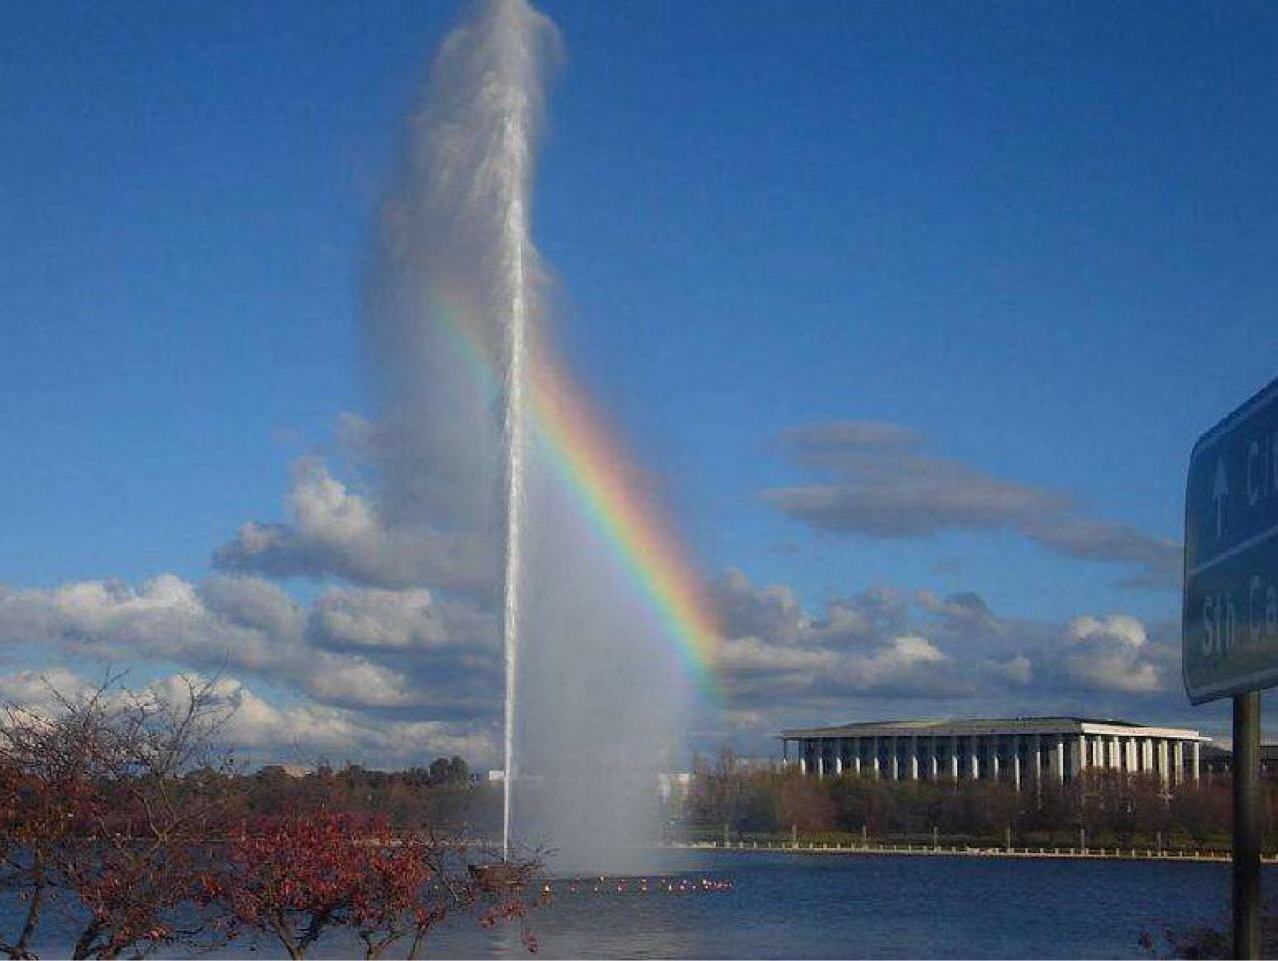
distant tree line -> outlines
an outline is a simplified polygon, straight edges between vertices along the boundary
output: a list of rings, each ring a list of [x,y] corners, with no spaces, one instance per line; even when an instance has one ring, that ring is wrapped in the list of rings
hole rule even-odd
[[[1227,845],[1231,822],[1230,785],[1225,778],[1167,789],[1155,775],[1089,769],[1072,783],[1017,790],[1009,783],[984,780],[889,781],[848,774],[835,778],[806,777],[793,768],[759,768],[741,763],[729,749],[713,760],[696,758],[683,814],[693,836],[738,839],[796,834],[805,836],[846,835],[876,839],[922,839],[934,836],[1002,843],[1010,835],[1015,845],[1077,845],[1080,830],[1090,846],[1151,847],[1158,843],[1199,847]],[[1278,823],[1278,786],[1266,785],[1265,815],[1271,828]]]
[[[437,758],[428,766],[396,771],[383,771],[352,764],[336,769],[324,763],[298,775],[282,765],[266,765],[250,773],[195,772],[195,776],[223,779],[227,810],[237,816],[274,815],[298,809],[323,806],[352,813],[375,814],[386,817],[396,828],[430,827],[457,831],[464,827],[478,833],[490,833],[500,827],[501,786],[480,782],[471,784],[469,767],[461,757]]]
[[[228,712],[213,698],[211,685],[190,681],[180,696],[134,695],[109,683],[85,697],[56,694],[57,709],[39,712],[15,705],[0,709],[0,957],[33,959],[42,948],[60,957],[91,958],[208,952],[237,939],[264,940],[291,958],[304,958],[327,933],[342,934],[344,949],[374,959],[393,949],[401,956],[419,957],[435,927],[449,914],[470,914],[484,925],[517,918],[528,946],[536,945],[523,923],[528,907],[520,890],[536,864],[532,857],[513,860],[501,874],[470,871],[473,856],[489,862],[493,856],[468,850],[460,832],[477,796],[486,797],[492,789],[469,787],[467,766],[460,758],[440,758],[428,767],[389,774],[353,766],[295,777],[279,766],[243,773],[220,746]]]

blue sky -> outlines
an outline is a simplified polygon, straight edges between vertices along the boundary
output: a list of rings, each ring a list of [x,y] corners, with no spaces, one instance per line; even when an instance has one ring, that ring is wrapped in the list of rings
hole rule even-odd
[[[799,462],[785,431],[833,422],[886,422],[912,433],[912,452],[1026,490],[1070,499],[1072,515],[1179,543],[1185,466],[1195,436],[1274,375],[1278,350],[1278,187],[1271,172],[1278,149],[1278,10],[1256,4],[603,3],[546,1],[567,51],[552,91],[533,214],[536,239],[556,278],[560,345],[662,484],[710,578],[736,568],[754,585],[785,584],[810,612],[877,584],[942,596],[974,591],[1002,617],[1058,625],[1084,614],[1130,614],[1150,628],[1178,617],[1176,586],[1130,587],[1131,562],[1070,557],[1027,534],[1022,514],[883,538],[783,511],[764,492],[830,482],[829,476]],[[361,287],[380,201],[429,57],[463,7],[393,4],[9,4],[0,11],[1,236],[0,505],[5,520],[0,582],[19,592],[92,579],[205,578],[213,552],[249,518],[278,518],[296,457],[334,451],[333,424],[342,411],[370,413],[369,372],[359,326]],[[1196,721],[1170,674],[1155,712]],[[303,603],[320,589],[302,577],[286,584]],[[26,648],[7,659],[13,670],[34,665]]]

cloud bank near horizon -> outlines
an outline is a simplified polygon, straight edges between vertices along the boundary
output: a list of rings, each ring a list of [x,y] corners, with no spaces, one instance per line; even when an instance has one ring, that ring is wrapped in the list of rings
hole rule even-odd
[[[1081,614],[1062,624],[1000,615],[973,591],[943,597],[927,590],[907,590],[881,585],[828,601],[822,611],[806,611],[786,585],[756,586],[741,571],[730,571],[713,582],[712,589],[728,634],[721,671],[729,708],[725,718],[702,718],[723,737],[735,728],[776,730],[789,724],[810,725],[903,716],[1014,716],[1020,714],[1083,714],[1155,720],[1184,716],[1185,706],[1180,689],[1177,625],[1148,623],[1125,613]]]
[[[0,662],[18,668],[0,676],[0,699],[37,702],[49,692],[34,664],[60,665],[43,672],[55,686],[74,689],[103,664],[138,666],[155,683],[177,670],[215,676],[239,711],[230,733],[261,760],[342,756],[390,766],[421,763],[439,754],[461,753],[478,765],[497,764],[502,680],[491,537],[467,524],[455,530],[386,508],[376,487],[367,492],[344,483],[316,456],[297,461],[280,521],[250,521],[212,554],[214,573],[195,582],[167,573],[136,584],[100,579],[27,589],[0,586]],[[758,754],[780,727],[908,715],[1090,713],[1157,721],[1183,717],[1175,623],[1148,623],[1123,612],[1083,612],[1062,624],[999,614],[975,591],[950,594],[879,584],[828,599],[819,610],[806,608],[789,584],[758,585],[733,568],[706,582],[724,634],[718,667],[725,702],[701,707],[691,745],[705,750],[728,738]],[[1174,546],[1084,514],[1064,494],[1011,482],[925,452],[920,437],[896,425],[852,421],[798,428],[785,434],[786,449],[799,465],[831,477],[830,482],[775,489],[764,494],[768,503],[815,529],[879,539],[927,536],[938,531],[1012,529],[1066,556],[1128,565],[1142,584],[1162,584],[1177,557]],[[361,463],[379,464],[377,425],[348,414],[338,422],[343,448]],[[301,603],[283,586],[300,582],[318,587]]]
[[[496,649],[486,614],[457,602],[437,600],[427,589],[388,590],[330,586],[305,609],[274,584],[256,577],[214,575],[196,584],[165,573],[135,586],[115,581],[81,581],[50,589],[0,589],[0,646],[28,661],[80,665],[80,669],[20,670],[0,677],[0,698],[25,703],[48,701],[48,685],[74,693],[89,682],[91,663],[130,668],[149,684],[157,671],[194,671],[234,685],[238,719],[229,731],[238,743],[268,758],[343,751],[392,763],[419,758],[423,753],[453,753],[462,744],[473,758],[492,756],[491,710],[485,707],[499,678]]]
[[[501,689],[500,656],[491,612],[417,588],[394,589],[331,585],[304,608],[271,582],[252,576],[215,574],[196,584],[168,573],[138,585],[99,581],[76,582],[52,589],[0,589],[0,647],[78,666],[47,671],[52,685],[72,691],[89,683],[92,664],[145,665],[157,672],[191,671],[218,678],[242,716],[229,731],[239,746],[261,760],[330,757],[336,753],[377,764],[410,765],[440,754],[461,753],[477,764],[496,764]],[[974,592],[947,595],[877,585],[827,602],[820,611],[806,610],[787,584],[755,585],[743,572],[731,570],[709,582],[708,590],[725,630],[718,671],[725,698],[718,708],[703,707],[691,746],[707,749],[728,738],[758,753],[780,727],[895,716],[1085,713],[1158,721],[1183,714],[1174,624],[1152,625],[1124,613],[1083,614],[1062,624],[1002,616]],[[37,703],[48,694],[39,671],[25,669],[0,676],[0,699]]]

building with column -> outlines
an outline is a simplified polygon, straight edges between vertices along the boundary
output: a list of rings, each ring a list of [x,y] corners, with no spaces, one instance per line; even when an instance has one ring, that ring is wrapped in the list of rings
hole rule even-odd
[[[1152,727],[1118,720],[1071,717],[1022,717],[1010,719],[911,720],[858,723],[832,727],[783,730],[780,735],[784,762],[817,777],[832,777],[847,773],[894,780],[978,779],[1001,780],[1020,787],[1073,781],[1089,768],[1158,775],[1167,787],[1199,779],[1202,745],[1209,741],[1196,730]]]
[[[1202,752],[1202,762],[1203,776],[1210,780],[1214,776],[1227,777],[1231,776],[1232,766],[1232,750],[1214,745],[1204,745]],[[1259,774],[1264,779],[1278,779],[1278,744],[1261,744],[1259,756]]]

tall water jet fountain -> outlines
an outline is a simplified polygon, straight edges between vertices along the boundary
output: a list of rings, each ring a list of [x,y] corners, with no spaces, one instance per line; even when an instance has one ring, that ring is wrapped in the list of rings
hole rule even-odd
[[[545,305],[546,277],[530,233],[530,196],[547,66],[559,57],[558,32],[525,0],[490,0],[445,39],[432,68],[423,103],[412,117],[406,162],[388,206],[369,315],[388,390],[381,458],[387,515],[412,518],[455,549],[444,568],[451,581],[427,586],[490,599],[504,667],[502,853],[508,859],[515,839],[557,850],[557,867],[618,868],[620,852],[634,852],[656,826],[656,774],[681,739],[688,680],[709,635],[694,595],[698,581],[661,518],[649,479],[635,468],[613,430],[550,347]]]
[[[524,493],[525,439],[524,435],[528,306],[525,267],[525,248],[529,244],[526,195],[529,188],[528,164],[529,96],[519,84],[501,84],[497,95],[506,102],[497,168],[504,172],[505,198],[504,258],[508,280],[509,316],[507,320],[505,398],[503,421],[506,520],[504,544],[502,626],[505,678],[503,730],[503,787],[502,860],[509,860],[515,773],[515,718],[518,670]],[[496,6],[500,18],[500,35],[513,47],[505,54],[516,62],[525,53],[527,12],[517,3],[509,2]]]

